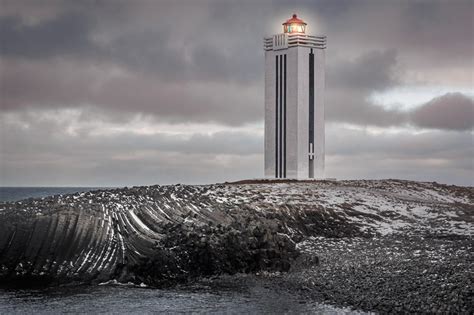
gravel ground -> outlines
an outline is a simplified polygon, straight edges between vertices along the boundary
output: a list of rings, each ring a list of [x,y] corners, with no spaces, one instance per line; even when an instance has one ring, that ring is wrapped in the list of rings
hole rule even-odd
[[[291,272],[278,277],[280,284],[290,290],[298,292],[310,300],[359,310],[386,313],[414,312],[453,313],[473,313],[474,309],[473,297],[474,245],[470,237],[450,236],[443,237],[392,235],[378,238],[343,238],[339,239],[321,238],[312,238],[298,245],[304,254],[294,266]]]
[[[302,254],[293,265],[289,273],[273,272],[261,272],[254,275],[250,274],[226,275],[202,279],[194,284],[198,290],[211,288],[216,291],[229,289],[251,291],[257,288],[267,288],[282,294],[290,294],[302,304],[309,305],[326,305],[329,309],[321,312],[329,314],[400,313],[429,313],[472,314],[474,310],[473,296],[474,244],[470,237],[454,235],[408,236],[400,234],[373,238],[336,238],[312,237],[298,244]],[[300,313],[296,310],[288,313]]]

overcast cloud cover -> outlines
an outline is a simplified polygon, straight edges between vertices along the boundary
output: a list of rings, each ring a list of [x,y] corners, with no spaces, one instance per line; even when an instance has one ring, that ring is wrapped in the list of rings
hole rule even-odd
[[[474,111],[474,2],[457,0],[447,1],[207,1],[203,0],[151,1],[70,1],[0,0],[0,186],[111,186],[178,183],[207,183],[263,176],[263,37],[280,32],[282,22],[294,12],[308,22],[309,33],[328,35],[326,92],[327,150],[326,176],[341,178],[400,178],[474,186],[473,143]]]

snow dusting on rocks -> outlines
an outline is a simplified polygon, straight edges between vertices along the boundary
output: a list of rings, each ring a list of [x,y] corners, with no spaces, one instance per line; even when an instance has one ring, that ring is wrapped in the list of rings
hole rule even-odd
[[[288,271],[285,275],[272,280],[315,300],[367,311],[414,311],[457,312],[472,311],[473,235],[474,229],[474,188],[443,185],[435,183],[393,180],[319,181],[277,181],[258,180],[210,185],[178,185],[123,188],[0,203],[0,283],[43,281],[53,283],[121,281],[156,286],[186,281],[191,278],[223,274]]]

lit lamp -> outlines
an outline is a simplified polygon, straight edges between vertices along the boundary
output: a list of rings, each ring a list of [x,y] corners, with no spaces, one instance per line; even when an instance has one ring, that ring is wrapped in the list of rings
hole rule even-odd
[[[302,20],[298,18],[296,14],[293,14],[292,18],[287,20],[286,22],[281,25],[283,25],[284,33],[291,33],[289,34],[296,33],[300,33],[304,34],[307,23],[306,23]]]

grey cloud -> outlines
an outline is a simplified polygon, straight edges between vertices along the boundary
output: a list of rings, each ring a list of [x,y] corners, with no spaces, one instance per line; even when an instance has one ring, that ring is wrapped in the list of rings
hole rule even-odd
[[[40,58],[69,55],[79,55],[83,53],[89,53],[96,49],[90,40],[89,36],[95,22],[89,15],[74,13],[65,13],[57,16],[53,19],[49,20],[33,25],[25,25],[18,16],[8,16],[0,18],[0,37],[2,44],[0,48],[1,54],[8,57],[23,58]]]
[[[92,65],[59,61],[51,64],[31,62],[9,63],[4,68],[3,75],[5,79],[1,87],[3,110],[16,111],[32,108],[88,108],[94,112],[115,121],[126,120],[132,115],[139,113],[159,120],[173,122],[213,122],[230,125],[242,125],[246,123],[261,121],[263,117],[263,88],[260,84],[250,88],[246,85],[236,84],[196,83],[183,85],[174,81],[168,82],[152,77],[131,73],[113,74],[113,69],[106,65]],[[393,50],[384,52],[371,52],[352,60],[342,60],[329,66],[326,102],[326,116],[328,121],[343,122],[365,126],[403,126],[409,124],[421,128],[461,130],[472,128],[472,99],[459,93],[449,94],[410,111],[390,109],[371,103],[369,97],[373,90],[384,90],[398,82],[394,72],[396,65],[396,54]]]
[[[40,157],[41,152],[51,158],[54,154],[63,155],[71,154],[86,161],[93,161],[96,157],[133,154],[137,152],[150,152],[154,151],[167,152],[179,152],[183,154],[211,154],[245,155],[261,153],[262,148],[261,144],[263,140],[262,136],[243,131],[222,131],[211,134],[204,133],[195,133],[189,136],[169,134],[165,131],[149,134],[136,134],[132,132],[122,132],[110,134],[96,134],[90,126],[90,122],[99,127],[102,121],[96,117],[86,124],[79,122],[78,127],[69,133],[70,121],[63,119],[58,119],[51,113],[51,117],[30,113],[25,113],[20,115],[1,117],[2,144],[0,151],[3,155],[14,160],[19,159],[23,156],[33,156]]]
[[[364,126],[376,126],[380,127],[401,126],[405,125],[407,122],[408,116],[406,112],[401,111],[394,109],[387,109],[381,106],[375,105],[368,100],[370,93],[361,91],[340,90],[336,90],[330,93],[327,93],[325,108],[327,121],[331,121],[342,122]]]
[[[448,4],[442,1],[394,2],[366,1],[353,2],[345,1],[300,1],[290,4],[282,2],[258,2],[208,1],[203,0],[195,2],[148,1],[130,2],[83,2],[79,4],[69,1],[59,2],[63,8],[54,19],[48,19],[33,25],[22,25],[19,18],[4,16],[2,26],[3,53],[31,58],[65,54],[87,56],[91,61],[95,59],[115,62],[134,71],[146,71],[156,76],[183,81],[198,80],[253,82],[262,78],[261,60],[263,55],[261,37],[275,32],[275,16],[285,16],[294,11],[301,11],[321,24],[321,31],[327,32],[329,40],[328,61],[331,62],[331,55],[341,55],[345,58],[360,55],[367,51],[397,49],[405,63],[415,70],[418,65],[444,67],[454,64],[472,65],[473,10],[471,1],[458,1]],[[439,58],[443,58],[443,63],[438,63]]]
[[[262,176],[260,162],[262,157],[261,136],[244,132],[219,132],[212,135],[195,134],[190,137],[170,135],[163,133],[148,135],[142,135],[126,132],[110,135],[102,135],[92,134],[87,130],[87,126],[75,133],[68,132],[68,121],[57,121],[53,115],[46,117],[38,117],[34,115],[26,114],[14,119],[3,117],[1,123],[0,165],[2,184],[19,185],[26,183],[30,185],[87,185],[98,186],[129,185],[184,182],[189,183],[203,183]]]
[[[326,31],[333,46],[345,48],[335,53],[351,54],[353,49],[360,51],[364,46],[370,50],[381,48],[399,50],[405,64],[413,70],[423,70],[429,67],[448,68],[454,66],[465,66],[473,63],[472,56],[473,52],[472,39],[474,35],[474,9],[472,1],[457,0],[448,2],[444,1],[376,1],[371,0],[354,2],[356,4],[347,10],[341,10],[338,19],[325,19]]]
[[[258,87],[241,86],[237,84],[197,83],[186,85],[143,75],[139,76],[129,73],[114,75],[114,69],[103,65],[76,64],[58,61],[51,64],[25,62],[16,64],[7,64],[4,68],[3,75],[5,79],[0,88],[2,97],[1,106],[3,110],[14,111],[22,111],[31,108],[83,108],[92,107],[113,119],[128,117],[132,114],[142,113],[163,120],[175,122],[193,121],[204,122],[218,122],[223,124],[240,125],[246,122],[259,121],[263,115],[263,95],[258,92]]]
[[[411,114],[411,120],[414,125],[424,128],[426,128],[460,130],[472,130],[474,127],[474,100],[459,93],[449,93],[436,98],[416,109]]]
[[[438,159],[455,160],[464,159],[469,160],[474,152],[474,147],[469,143],[472,143],[472,135],[469,131],[459,132],[439,130],[430,130],[424,133],[414,134],[411,131],[407,130],[396,133],[375,133],[362,129],[349,129],[341,128],[336,124],[329,124],[327,135],[327,154],[342,156],[349,158],[359,156],[366,157],[375,156],[386,159],[401,159],[399,160],[430,158]]]
[[[329,64],[327,71],[327,85],[332,88],[347,88],[364,91],[378,90],[382,90],[400,83],[395,76],[395,68],[397,64],[397,52],[394,50],[386,50],[384,51],[371,51],[365,54],[358,56],[352,60],[336,60]]]
[[[0,52],[4,57],[15,58],[42,59],[54,57],[71,57],[77,59],[84,59],[92,63],[114,63],[131,71],[141,72],[168,80],[184,81],[195,80],[243,82],[254,81],[262,77],[262,68],[258,59],[252,58],[241,47],[246,47],[262,56],[261,45],[261,38],[240,37],[237,30],[228,29],[222,30],[216,26],[216,21],[209,20],[207,9],[197,13],[201,20],[198,25],[192,25],[197,19],[185,19],[176,20],[166,16],[167,8],[174,7],[169,3],[155,4],[149,9],[157,13],[147,26],[135,21],[142,19],[138,16],[124,14],[125,8],[130,7],[131,12],[135,11],[126,3],[120,3],[117,10],[112,9],[117,5],[90,5],[81,6],[73,6],[73,9],[59,11],[58,15],[51,19],[44,20],[32,25],[27,24],[18,16],[0,16],[0,36],[2,43]],[[183,13],[196,7],[188,3],[175,3],[174,6],[183,8]],[[140,2],[136,6],[146,7],[151,4]],[[182,31],[187,28],[188,35]],[[66,8],[72,6],[68,2]],[[132,26],[127,28],[126,22]]]
[[[221,45],[207,41],[205,36],[186,47],[170,45],[172,35],[166,31],[152,30],[130,36],[126,35],[116,39],[111,45],[106,47],[110,60],[128,69],[172,81],[182,82],[197,81],[206,81],[215,82],[219,81],[236,82],[255,82],[263,77],[263,67],[259,61],[262,54],[259,48],[251,51],[257,51],[257,59],[255,55],[250,58],[248,51],[237,48],[233,49],[229,47],[223,50]],[[255,45],[248,47],[252,49]]]
[[[333,121],[353,123],[363,125],[388,126],[400,125],[406,123],[406,114],[396,110],[389,110],[371,103],[368,98],[373,91],[382,91],[399,83],[395,75],[394,70],[397,64],[397,54],[393,49],[388,51],[373,51],[358,57],[352,60],[339,60],[328,65],[327,76],[326,116],[328,120]]]
[[[376,126],[380,127],[397,126],[411,126],[416,128],[446,130],[454,130],[461,131],[474,129],[474,100],[471,98],[461,93],[448,93],[410,110],[388,109],[378,105],[373,104],[367,100],[368,94],[360,93],[352,93],[348,91],[343,94],[329,94],[330,100],[327,107],[328,117],[329,121],[345,122],[363,126]]]
[[[119,124],[140,116],[173,123],[208,122],[236,126],[263,120],[263,60],[262,37],[280,31],[279,21],[295,11],[304,19],[311,21],[310,31],[328,34],[326,104],[327,120],[364,126],[407,126],[432,129],[421,134],[411,133],[390,137],[361,134],[337,125],[337,133],[345,136],[339,141],[334,133],[328,132],[328,176],[345,177],[402,177],[416,179],[428,179],[467,184],[472,177],[472,114],[472,100],[460,94],[448,94],[411,111],[388,110],[367,100],[373,91],[382,91],[413,82],[439,84],[458,82],[472,87],[473,49],[473,1],[331,1],[191,1],[47,1],[48,11],[26,1],[5,1],[9,8],[0,12],[1,68],[0,96],[1,114],[24,114],[23,125],[0,125],[1,179],[9,184],[50,184],[101,185],[187,181],[212,181],[242,177],[261,177],[262,157],[259,136],[238,133],[196,134],[190,140],[163,135],[143,136],[128,134],[117,136],[95,136],[82,129],[80,138],[67,134],[68,123],[39,122],[35,115],[45,109],[75,109],[81,112],[80,120],[87,129],[87,123],[98,119]]]
[[[60,161],[49,162],[37,159],[4,162],[2,166],[2,183],[14,186],[70,186],[102,187],[186,183],[184,184],[205,184],[259,177],[263,176],[260,162],[264,156],[258,155],[242,156],[220,156],[201,154],[189,154],[161,152],[134,159],[105,159],[97,158],[93,163],[85,163],[71,156],[64,158]]]
[[[326,175],[342,179],[373,178],[377,179],[384,178],[393,178],[440,182],[474,186],[474,167],[472,159],[474,148],[472,144],[472,132],[456,132],[433,130],[422,133],[414,134],[410,130],[397,133],[374,133],[360,129],[347,129],[337,124],[332,124],[327,127],[326,140]]]
[[[420,63],[440,67],[447,65],[459,64],[462,66],[469,62],[473,66],[473,59],[474,47],[471,40],[474,36],[474,2],[468,1],[455,0],[448,4],[443,1],[435,2],[434,4],[429,1],[424,1],[415,2],[407,6],[403,6],[402,15],[404,19],[400,26],[400,31],[399,36],[403,37],[403,41],[408,47],[423,53],[419,54],[415,60]],[[443,60],[442,64],[438,63],[440,59]]]
[[[25,115],[15,123],[11,120],[2,120],[2,145],[0,149],[2,180],[11,184],[70,185],[73,178],[75,185],[124,185],[180,182],[191,183],[206,183],[243,178],[257,178],[263,176],[263,140],[261,135],[244,132],[223,132],[211,135],[197,134],[189,138],[158,133],[150,135],[141,135],[127,132],[111,135],[96,135],[84,129],[77,134],[68,133],[68,121],[58,122],[52,117],[39,119],[33,115]],[[340,178],[385,178],[392,177],[419,180],[431,180],[472,186],[473,170],[471,157],[474,153],[472,145],[472,136],[470,132],[458,132],[432,131],[416,134],[406,131],[397,134],[368,132],[361,129],[348,129],[339,124],[329,124],[327,130],[327,176]]]
[[[393,50],[387,51],[374,51],[358,57],[353,60],[343,60],[330,64],[327,71],[327,88],[326,113],[328,120],[368,126],[403,126],[409,124],[418,128],[424,128],[454,130],[468,130],[474,127],[474,100],[460,93],[448,93],[414,109],[406,111],[386,108],[373,103],[369,99],[370,94],[375,91],[381,91],[400,84],[397,72],[397,53]]]

